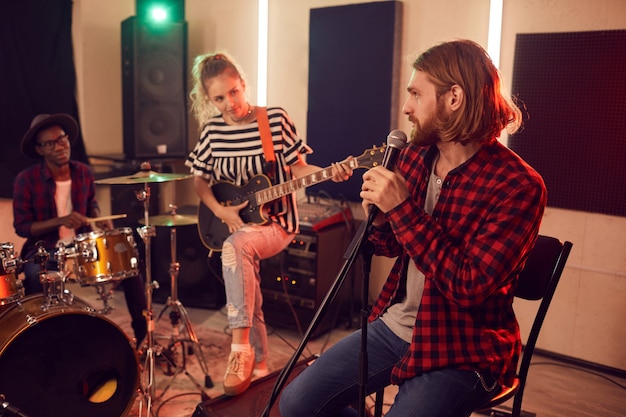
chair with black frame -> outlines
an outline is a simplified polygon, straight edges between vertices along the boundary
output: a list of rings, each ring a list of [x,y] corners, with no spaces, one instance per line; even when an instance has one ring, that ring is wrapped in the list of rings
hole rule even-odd
[[[556,289],[573,245],[570,241],[561,242],[558,238],[539,235],[535,245],[520,275],[515,297],[527,300],[540,301],[530,332],[523,349],[520,366],[512,387],[503,387],[501,392],[488,403],[482,406],[476,413],[491,416],[518,417],[522,415],[521,405],[530,364],[541,328]],[[383,391],[377,391],[376,396],[374,416],[378,417],[382,415]],[[511,398],[515,399],[511,410],[500,406]]]

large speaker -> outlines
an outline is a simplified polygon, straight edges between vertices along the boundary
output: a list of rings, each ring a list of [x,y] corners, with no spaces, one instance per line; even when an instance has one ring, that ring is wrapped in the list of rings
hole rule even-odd
[[[123,126],[124,155],[130,159],[138,158],[179,157],[186,156],[187,152],[186,72],[187,48],[187,25],[186,21],[163,22],[156,24],[132,16],[123,21],[121,26],[122,52]]]
[[[345,222],[317,231],[303,229],[280,255],[261,261],[260,269],[262,294],[264,300],[263,309],[266,323],[273,326],[297,329],[297,319],[303,331],[307,329],[331,286],[335,280],[344,262],[344,254],[352,237]],[[349,274],[334,301],[311,336],[316,337],[338,325],[340,317],[352,314],[354,288],[353,275]]]

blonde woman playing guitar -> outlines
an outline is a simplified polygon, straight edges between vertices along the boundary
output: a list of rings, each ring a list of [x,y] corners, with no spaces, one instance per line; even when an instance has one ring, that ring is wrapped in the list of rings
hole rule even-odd
[[[299,136],[293,123],[285,110],[279,107],[260,109],[249,103],[245,95],[246,84],[242,71],[224,52],[197,56],[192,72],[194,84],[191,95],[193,110],[201,130],[199,141],[185,162],[194,176],[194,188],[201,201],[218,221],[227,227],[229,234],[221,247],[222,271],[226,292],[228,321],[232,334],[231,351],[224,380],[224,392],[229,395],[238,395],[247,389],[254,375],[261,376],[269,372],[266,365],[267,337],[263,316],[258,262],[281,252],[293,238],[298,229],[298,219],[294,192],[288,193],[263,207],[268,211],[265,224],[247,224],[239,212],[250,203],[223,204],[216,197],[211,186],[221,182],[228,182],[239,188],[260,174],[272,178],[274,184],[280,184],[315,173],[321,168],[305,163],[304,155],[313,152]],[[271,140],[269,153],[274,160],[273,169],[267,169],[259,124],[268,123]],[[353,171],[348,164],[333,164],[330,173],[334,182],[346,181]]]

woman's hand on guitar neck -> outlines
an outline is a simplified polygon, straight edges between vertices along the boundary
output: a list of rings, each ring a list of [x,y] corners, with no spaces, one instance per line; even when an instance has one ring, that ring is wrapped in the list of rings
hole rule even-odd
[[[239,213],[243,208],[249,204],[249,201],[245,201],[242,203],[237,205],[229,206],[222,205],[220,210],[214,214],[220,218],[222,222],[228,226],[230,233],[233,233],[243,227],[244,223]]]
[[[353,171],[351,167],[349,166],[348,162],[355,158],[352,156],[350,156],[343,161],[332,164],[332,175],[333,173],[332,181],[337,183],[345,181],[349,179],[352,175]]]

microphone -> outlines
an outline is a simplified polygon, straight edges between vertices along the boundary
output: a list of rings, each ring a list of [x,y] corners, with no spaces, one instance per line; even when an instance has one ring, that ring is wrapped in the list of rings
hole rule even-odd
[[[407,140],[407,135],[402,131],[398,129],[391,131],[387,137],[387,144],[384,156],[383,157],[382,166],[390,170],[393,170],[396,164],[399,155],[402,149],[406,146]],[[369,208],[369,212],[367,224],[369,227],[372,223],[379,211],[378,207],[373,204],[371,204]]]

